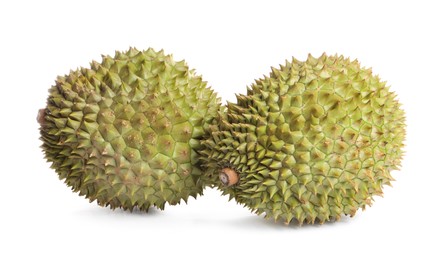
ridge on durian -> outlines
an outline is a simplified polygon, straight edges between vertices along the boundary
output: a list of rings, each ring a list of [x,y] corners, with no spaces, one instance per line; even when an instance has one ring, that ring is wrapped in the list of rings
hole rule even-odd
[[[310,56],[304,63],[294,58],[279,68],[272,68],[270,75],[256,81],[247,89],[247,95],[237,95],[237,103],[228,103],[224,111],[210,128],[209,134],[203,142],[203,159],[206,172],[203,177],[205,183],[219,188],[224,193],[258,214],[263,214],[268,218],[288,223],[295,221],[300,224],[338,220],[344,215],[354,216],[358,209],[371,205],[375,195],[382,196],[383,185],[389,185],[393,179],[389,172],[400,167],[405,133],[405,117],[395,93],[390,91],[389,86],[369,69],[361,67],[357,60],[352,61],[339,55],[329,56],[325,54],[318,58]]]
[[[188,67],[184,61],[174,61],[172,56],[150,49],[141,52],[134,48],[124,52],[116,51],[114,56],[103,56],[101,64],[92,60],[90,68],[81,68],[59,77],[50,89],[46,108],[39,111],[39,118],[42,147],[46,158],[62,180],[75,192],[102,206],[132,210],[136,208],[146,212],[152,205],[163,210],[166,203],[174,205],[201,194],[203,187],[200,181],[201,172],[199,156],[196,152],[200,145],[200,138],[217,113],[220,102],[216,95],[196,73]]]

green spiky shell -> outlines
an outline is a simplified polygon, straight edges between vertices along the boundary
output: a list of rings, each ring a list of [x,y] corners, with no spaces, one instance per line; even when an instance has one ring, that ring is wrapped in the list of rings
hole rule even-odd
[[[248,90],[247,95],[237,95],[237,104],[228,103],[226,112],[210,130],[210,136],[204,143],[204,164],[209,171],[204,176],[206,182],[219,187],[222,191],[259,214],[264,213],[268,218],[281,219],[288,223],[295,219],[301,224],[339,219],[342,214],[353,216],[358,209],[370,204],[373,196],[382,194],[382,187],[389,184],[392,179],[390,171],[398,168],[402,155],[403,142],[405,134],[404,115],[394,93],[389,91],[389,87],[368,69],[362,68],[357,61],[351,61],[341,56],[328,56],[324,54],[319,58],[309,57],[305,63],[295,59],[278,69],[273,68],[270,76],[256,81]],[[218,172],[224,167],[234,168],[239,175],[239,183],[225,188],[218,179]]]
[[[81,68],[65,76],[57,78],[55,85],[50,88],[44,120],[40,129],[43,149],[46,157],[61,179],[76,192],[92,201],[96,200],[99,205],[132,210],[135,206],[146,212],[151,205],[163,209],[166,202],[172,205],[179,203],[182,199],[186,202],[189,196],[195,197],[202,192],[202,186],[199,180],[201,173],[198,156],[196,151],[200,145],[199,139],[216,114],[219,107],[219,98],[193,70],[189,70],[184,61],[175,62],[171,56],[150,49],[141,51],[131,48],[126,52],[116,52],[114,57],[104,56],[101,63],[93,61],[90,68]]]

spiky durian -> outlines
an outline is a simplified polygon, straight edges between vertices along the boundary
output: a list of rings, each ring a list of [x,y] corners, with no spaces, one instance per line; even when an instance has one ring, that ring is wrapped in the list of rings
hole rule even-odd
[[[389,87],[368,69],[362,68],[357,61],[351,61],[341,56],[328,56],[324,54],[318,58],[310,56],[304,63],[294,59],[278,69],[272,68],[270,76],[258,80],[249,87],[246,95],[237,95],[237,103],[228,103],[225,113],[218,119],[218,125],[212,125],[207,138],[203,143],[204,165],[208,170],[204,176],[205,182],[215,186],[258,214],[265,213],[266,218],[281,219],[288,223],[295,219],[301,224],[327,221],[340,218],[343,214],[353,216],[357,210],[371,204],[374,195],[382,195],[383,185],[389,185],[392,180],[390,171],[399,168],[405,134],[404,114],[394,93],[389,91]]]
[[[42,146],[46,157],[61,179],[76,192],[92,201],[96,200],[99,205],[132,210],[136,207],[146,212],[151,205],[163,209],[166,202],[172,205],[179,203],[182,199],[186,202],[189,196],[196,197],[203,189],[200,179],[199,157],[196,152],[200,144],[199,140],[216,114],[219,107],[219,98],[193,70],[189,70],[184,61],[175,62],[171,56],[151,49],[141,51],[131,48],[125,52],[116,52],[115,57],[103,56],[101,64],[92,60],[90,68],[81,68],[57,79],[55,85],[50,88],[46,108],[39,111],[39,117]]]

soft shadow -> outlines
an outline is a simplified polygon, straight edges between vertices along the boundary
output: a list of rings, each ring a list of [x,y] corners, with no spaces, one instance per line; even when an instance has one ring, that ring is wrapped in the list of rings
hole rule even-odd
[[[229,224],[237,228],[250,229],[266,229],[289,230],[303,230],[323,228],[330,227],[330,226],[347,225],[352,222],[353,222],[356,217],[342,216],[339,221],[328,221],[322,224],[318,223],[311,224],[305,223],[299,226],[299,222],[295,220],[288,224],[286,224],[281,221],[276,222],[272,219],[265,219],[264,216],[260,216],[254,215],[255,216],[250,216],[239,218],[235,220],[230,220]],[[223,224],[228,225],[228,222]]]
[[[102,217],[102,216],[119,218],[120,217],[140,217],[144,218],[149,217],[154,217],[159,216],[163,214],[163,211],[158,209],[154,207],[149,207],[148,212],[142,211],[137,208],[133,209],[133,211],[126,210],[120,209],[122,208],[115,209],[111,209],[108,207],[99,207],[95,205],[93,206],[95,207],[89,207],[89,208],[76,211],[77,215],[87,216]]]

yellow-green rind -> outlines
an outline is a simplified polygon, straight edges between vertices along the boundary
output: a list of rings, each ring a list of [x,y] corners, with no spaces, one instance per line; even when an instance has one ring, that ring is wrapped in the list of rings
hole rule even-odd
[[[362,68],[357,61],[351,61],[341,56],[328,56],[324,54],[318,58],[310,56],[304,63],[294,59],[278,69],[273,68],[270,76],[258,80],[248,88],[248,95],[237,95],[237,103],[228,103],[225,111],[210,128],[208,137],[202,142],[204,166],[207,170],[203,177],[206,184],[215,186],[258,214],[264,213],[267,218],[280,219],[287,223],[295,219],[301,224],[337,220],[344,214],[353,216],[358,209],[370,205],[375,195],[382,195],[383,185],[389,185],[392,178],[389,172],[399,168],[405,134],[404,113],[395,95],[384,82],[369,69]],[[239,175],[238,184],[228,187],[223,186],[218,179],[218,172],[225,167],[233,168]]]
[[[219,100],[216,95],[194,71],[189,69],[184,61],[177,62],[169,55],[149,49],[141,52],[131,47],[127,52],[116,52],[114,57],[104,55],[101,63],[93,61],[90,68],[81,68],[57,79],[55,85],[50,88],[46,107],[40,120],[41,126],[40,130],[45,156],[60,177],[72,190],[101,205],[132,210],[136,207],[146,212],[151,205],[163,210],[166,202],[173,205],[202,193],[203,187],[200,178],[201,173],[199,157],[196,151],[200,146],[200,139],[208,126],[216,115],[219,108]]]

